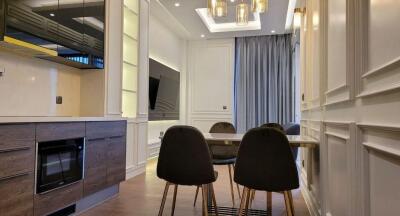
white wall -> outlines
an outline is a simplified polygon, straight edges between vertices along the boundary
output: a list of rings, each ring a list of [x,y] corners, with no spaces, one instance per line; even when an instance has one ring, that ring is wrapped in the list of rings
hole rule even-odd
[[[82,72],[78,69],[73,68],[43,60],[23,56],[12,53],[8,51],[0,51],[0,68],[5,69],[5,73],[0,79],[0,98],[1,102],[0,111],[0,116],[80,116],[80,75]],[[56,96],[63,96],[63,103],[60,105],[56,105]]]
[[[312,164],[312,176],[302,177],[302,184],[310,187],[303,187],[306,201],[311,207],[313,215],[335,216],[352,215],[368,216],[397,215],[400,210],[399,202],[400,198],[399,180],[400,176],[400,114],[400,53],[398,39],[400,35],[398,24],[400,5],[395,1],[358,0],[352,1],[341,0],[335,1],[307,0],[307,31],[303,31],[302,57],[302,85],[306,100],[302,103],[302,132],[320,140],[320,147],[304,157],[305,161]]]
[[[189,45],[188,74],[188,124],[193,125],[206,133],[214,123],[222,121],[233,122],[233,101],[234,93],[233,89],[234,67],[234,49],[235,45],[233,37],[229,39],[219,39],[211,40],[191,41]]]
[[[186,124],[186,73],[186,40],[181,38],[160,21],[157,17],[150,15],[149,42],[149,56],[163,64],[180,72],[181,83],[180,90],[180,120],[174,121],[150,121],[148,125],[148,134],[149,146],[148,153],[149,157],[154,157],[158,155],[159,145],[159,138],[160,132],[164,132],[171,126],[179,124]]]

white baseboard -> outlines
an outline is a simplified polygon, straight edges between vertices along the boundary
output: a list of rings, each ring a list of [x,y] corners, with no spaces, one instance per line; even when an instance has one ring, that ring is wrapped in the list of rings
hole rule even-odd
[[[142,165],[134,166],[130,167],[126,169],[126,180],[130,179],[143,173],[145,173],[146,169],[146,164],[140,164]]]
[[[303,197],[308,208],[311,216],[321,216],[321,211],[319,206],[314,196],[311,191],[308,190],[307,186],[301,178],[300,183],[300,187]]]

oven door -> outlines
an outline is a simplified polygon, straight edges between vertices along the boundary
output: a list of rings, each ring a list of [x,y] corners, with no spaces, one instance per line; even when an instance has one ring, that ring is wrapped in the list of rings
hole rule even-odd
[[[37,180],[37,193],[41,193],[81,180],[83,175],[83,163],[84,141],[83,137],[78,139],[43,142],[38,144]]]

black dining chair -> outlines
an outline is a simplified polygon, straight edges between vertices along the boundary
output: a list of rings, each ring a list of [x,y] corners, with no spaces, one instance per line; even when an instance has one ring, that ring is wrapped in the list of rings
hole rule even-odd
[[[288,140],[284,133],[274,128],[267,127],[263,128],[250,129],[244,136],[240,146],[236,163],[234,178],[235,182],[245,187],[243,190],[239,213],[241,216],[243,212],[247,216],[248,209],[251,204],[251,196],[254,190],[270,192],[283,192],[285,200],[286,210],[288,216],[294,216],[294,210],[291,190],[299,188],[299,182],[297,169],[291,151]],[[267,206],[270,204],[267,200]]]
[[[278,123],[266,123],[260,126],[261,127],[268,127],[275,128],[281,131],[285,131],[284,130],[283,126]]]
[[[201,186],[203,198],[203,215],[208,215],[208,188],[212,193],[212,201],[215,207],[215,213],[218,214],[215,196],[212,183],[216,181],[216,173],[213,168],[210,151],[206,142],[201,132],[195,128],[190,126],[173,126],[167,130],[162,140],[157,167],[157,176],[166,181],[166,184],[158,216],[162,215],[168,191],[170,186],[174,184],[174,191],[171,215],[174,215],[178,185],[197,186]]]
[[[236,161],[237,154],[240,142],[236,142],[228,143],[221,141],[208,141],[208,144],[211,151],[213,165],[227,165],[228,167],[230,183],[231,195],[233,206],[235,205],[234,189],[233,182],[233,177],[232,173],[234,169],[234,165]],[[209,131],[211,133],[232,133],[232,134],[236,133],[236,129],[231,123],[227,122],[218,122],[211,127]],[[196,190],[195,200],[194,201],[194,206],[196,203],[197,197],[199,189],[199,186]],[[241,197],[240,192],[239,186],[240,185],[236,184],[237,189],[239,198]]]

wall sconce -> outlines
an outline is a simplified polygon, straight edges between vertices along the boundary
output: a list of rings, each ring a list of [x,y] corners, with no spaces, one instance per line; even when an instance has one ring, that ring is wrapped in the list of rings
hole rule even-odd
[[[301,27],[302,19],[303,13],[304,15],[306,11],[305,7],[304,9],[300,8],[296,8],[294,11],[293,26],[294,29],[299,29]]]

